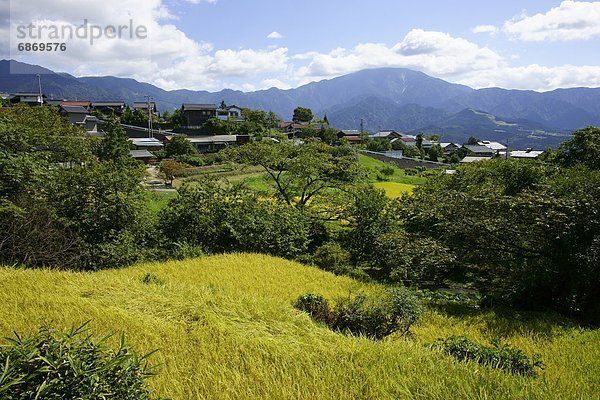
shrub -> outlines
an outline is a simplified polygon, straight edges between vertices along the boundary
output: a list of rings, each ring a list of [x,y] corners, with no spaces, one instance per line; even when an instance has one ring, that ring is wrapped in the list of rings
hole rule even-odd
[[[296,301],[294,307],[301,311],[308,313],[313,319],[320,321],[325,322],[329,320],[329,304],[327,300],[320,294],[307,293],[300,296]]]
[[[165,282],[159,277],[153,273],[147,272],[142,276],[141,281],[143,284],[148,285],[164,285]]]
[[[65,333],[58,332],[46,326],[42,326],[37,333],[27,338],[23,338],[16,334],[14,338],[8,340],[8,345],[0,345],[0,398],[13,400],[38,399],[56,400],[63,399],[77,399],[88,400],[106,398],[125,400],[151,399],[150,392],[144,380],[153,374],[147,363],[147,356],[140,357],[125,344],[123,335],[117,352],[103,348],[102,343],[104,339],[97,343],[93,342],[84,325]]]
[[[384,295],[378,298],[370,298],[362,294],[352,297],[345,298],[338,301],[334,307],[330,308],[326,299],[319,295],[311,294],[302,295],[295,303],[295,307],[310,314],[315,320],[325,323],[333,330],[358,335],[363,335],[375,340],[380,340],[389,335],[396,332],[406,335],[412,325],[416,323],[423,311],[421,304],[418,298],[406,288],[393,288],[386,291]]]
[[[316,265],[323,269],[337,274],[341,271],[348,269],[351,264],[351,254],[346,250],[337,242],[329,242],[319,247],[318,247],[313,257],[313,260]]]
[[[390,176],[394,175],[395,171],[395,168],[389,165],[386,165],[380,169],[380,172],[384,175],[389,177]]]
[[[497,342],[493,342],[491,347],[476,343],[463,336],[452,336],[444,340],[438,340],[433,346],[440,348],[447,354],[452,356],[461,361],[473,361],[486,366],[504,370],[511,373],[527,376],[536,376],[536,368],[542,368],[543,364],[538,355],[534,355],[531,359],[520,350],[506,345],[501,345]]]

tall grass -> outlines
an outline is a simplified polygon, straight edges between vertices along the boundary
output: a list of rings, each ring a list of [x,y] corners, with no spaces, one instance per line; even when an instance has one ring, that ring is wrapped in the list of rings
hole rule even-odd
[[[60,328],[67,328],[91,320],[91,330],[99,335],[114,331],[124,331],[128,339],[141,353],[160,348],[153,361],[160,364],[159,374],[149,382],[157,394],[175,399],[414,399],[595,399],[600,391],[600,331],[582,329],[552,316],[439,309],[430,310],[410,338],[392,337],[381,342],[341,335],[312,322],[308,316],[294,309],[291,303],[303,292],[318,292],[331,299],[359,291],[370,293],[380,291],[380,286],[361,283],[291,262],[259,255],[224,255],[188,261],[139,265],[128,269],[86,273],[33,270],[0,269],[0,335],[9,337],[14,329],[20,333],[33,333],[43,319]],[[540,353],[546,366],[538,378],[523,378],[472,364],[458,362],[428,347],[433,340],[452,335],[464,335],[483,343],[498,337],[528,353]]]

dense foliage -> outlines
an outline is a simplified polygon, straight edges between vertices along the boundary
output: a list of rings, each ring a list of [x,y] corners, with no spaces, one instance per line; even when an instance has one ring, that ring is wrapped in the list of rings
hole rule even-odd
[[[417,322],[423,311],[420,301],[415,294],[403,287],[388,289],[383,295],[370,297],[360,294],[354,297],[343,298],[338,300],[332,308],[322,295],[309,293],[301,295],[294,304],[296,308],[307,313],[316,321],[324,323],[334,330],[341,332],[346,332],[357,335],[363,335],[376,340],[380,340],[393,333],[398,332],[403,335],[407,334],[411,326]]]
[[[519,349],[506,345],[502,345],[497,342],[492,343],[492,347],[479,344],[461,336],[453,336],[444,340],[440,340],[435,343],[433,347],[439,348],[445,353],[452,356],[461,361],[472,361],[493,368],[501,369],[511,373],[527,376],[533,376],[537,375],[537,369],[543,367],[543,363],[536,354],[531,359]]]
[[[310,240],[310,222],[304,214],[295,208],[287,205],[262,199],[238,186],[225,188],[212,181],[207,181],[200,185],[186,185],[179,190],[178,195],[169,205],[162,214],[159,229],[169,246],[173,243],[184,243],[199,247],[207,253],[214,253],[232,251],[260,252],[290,258],[301,255],[307,250]]]
[[[32,266],[68,267],[92,269],[131,263],[139,259],[138,244],[142,243],[145,221],[141,202],[142,190],[139,184],[145,171],[129,155],[129,145],[122,129],[113,121],[107,123],[106,137],[100,141],[89,137],[60,117],[54,108],[44,107],[34,108],[18,106],[2,110],[0,114],[0,263]]]
[[[496,160],[461,168],[456,175],[440,175],[431,179],[403,204],[404,227],[409,233],[421,235],[436,241],[451,251],[462,268],[463,278],[473,283],[487,298],[488,302],[509,304],[514,306],[539,309],[548,308],[592,318],[600,318],[599,293],[600,271],[599,267],[600,219],[600,172],[581,167],[563,168],[545,164],[516,161]]]
[[[8,400],[19,400],[40,399],[55,400],[70,399],[93,400],[103,398],[141,400],[152,398],[144,381],[153,373],[148,367],[147,356],[139,357],[132,348],[126,345],[122,335],[118,351],[109,350],[103,343],[106,339],[96,342],[92,340],[84,326],[64,333],[56,331],[44,325],[36,334],[28,337],[22,337],[16,334],[14,338],[8,339],[6,344],[0,346],[0,398]]]

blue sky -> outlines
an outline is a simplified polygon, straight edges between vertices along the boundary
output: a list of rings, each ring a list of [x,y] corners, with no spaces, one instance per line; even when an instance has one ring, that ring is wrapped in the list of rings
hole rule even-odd
[[[477,87],[496,86],[521,89],[550,90],[557,87],[600,86],[600,2],[572,1],[444,1],[422,0],[414,2],[374,0],[369,1],[315,0],[109,0],[81,5],[79,1],[11,0],[8,20],[11,24],[44,21],[79,24],[85,19],[104,27],[130,19],[149,27],[148,39],[128,42],[106,40],[92,46],[74,41],[68,43],[69,50],[63,54],[26,54],[15,51],[14,27],[10,34],[9,57],[78,75],[112,75],[130,77],[169,89],[183,88],[210,90],[228,89],[255,90],[276,86],[282,88],[296,87],[311,81],[331,78],[365,68],[404,67],[419,70],[440,78]]]

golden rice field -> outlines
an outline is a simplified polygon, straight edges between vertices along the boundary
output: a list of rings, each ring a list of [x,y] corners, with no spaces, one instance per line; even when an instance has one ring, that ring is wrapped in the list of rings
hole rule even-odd
[[[456,313],[429,311],[410,338],[391,337],[381,342],[341,335],[315,323],[292,307],[291,302],[303,292],[320,292],[330,299],[359,291],[368,292],[381,290],[380,286],[364,284],[292,262],[260,255],[224,255],[180,262],[146,264],[120,270],[84,273],[31,270],[0,269],[0,336],[10,336],[13,330],[23,333],[33,332],[44,319],[63,329],[90,320],[94,334],[124,331],[129,341],[141,352],[159,349],[153,360],[159,367],[159,374],[149,381],[157,395],[177,399],[584,399],[600,399],[600,331],[580,328],[561,319],[545,315],[484,312]],[[530,354],[540,353],[546,367],[537,378],[526,378],[471,364],[458,362],[427,347],[434,339],[459,333],[486,344],[497,336]],[[156,275],[163,283],[144,284],[141,279],[147,272]]]
[[[408,184],[395,182],[377,182],[373,184],[376,188],[383,189],[388,197],[393,198],[397,198],[401,197],[406,194],[411,194],[416,186]]]

